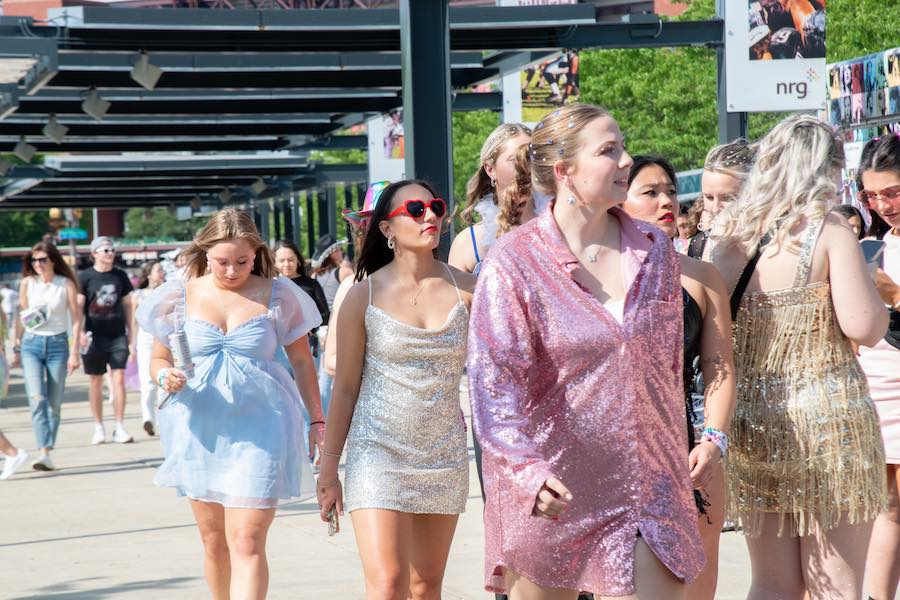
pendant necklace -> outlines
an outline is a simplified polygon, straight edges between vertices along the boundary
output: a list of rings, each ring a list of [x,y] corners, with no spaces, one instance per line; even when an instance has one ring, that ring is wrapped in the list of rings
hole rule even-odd
[[[413,306],[417,306],[417,299],[420,294],[424,288],[427,282],[423,282],[416,293],[415,294],[411,299],[410,297],[410,302]]]

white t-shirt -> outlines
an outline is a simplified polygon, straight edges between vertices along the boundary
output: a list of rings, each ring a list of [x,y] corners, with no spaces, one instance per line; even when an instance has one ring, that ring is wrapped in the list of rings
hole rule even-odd
[[[19,293],[10,288],[2,288],[0,291],[0,296],[2,296],[2,309],[4,313],[11,314],[18,310],[19,298]]]
[[[26,290],[29,308],[39,307],[44,310],[47,318],[46,322],[38,328],[27,331],[35,335],[46,336],[57,335],[68,331],[70,318],[67,289],[67,278],[56,274],[50,282],[45,282],[38,277],[29,277],[26,281]]]

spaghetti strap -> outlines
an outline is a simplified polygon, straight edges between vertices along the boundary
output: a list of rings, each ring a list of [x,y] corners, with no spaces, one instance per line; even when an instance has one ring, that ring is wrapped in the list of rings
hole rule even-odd
[[[446,269],[453,283],[459,302],[463,302],[456,280],[451,268],[446,263],[442,263]]]
[[[480,255],[479,255],[477,243],[474,231],[474,226],[470,226],[469,229],[471,239],[476,261],[476,264],[481,262]]]
[[[367,277],[368,287],[368,305],[372,305],[372,283],[373,277],[374,276],[370,275]]]
[[[804,239],[796,269],[793,287],[801,287],[807,285],[812,260],[813,252],[824,222],[824,218],[812,222],[808,227]]]

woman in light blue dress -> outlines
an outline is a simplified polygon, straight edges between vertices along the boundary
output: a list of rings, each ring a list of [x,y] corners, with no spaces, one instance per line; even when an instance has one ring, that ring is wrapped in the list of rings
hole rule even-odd
[[[322,321],[313,299],[290,281],[276,275],[273,259],[250,218],[239,210],[227,209],[215,214],[187,250],[187,278],[168,282],[143,301],[136,316],[141,327],[155,337],[151,373],[165,395],[175,396],[159,413],[160,435],[166,457],[155,478],[156,485],[171,487],[190,499],[204,545],[206,578],[213,598],[264,598],[269,583],[264,541],[279,501],[314,495],[314,483],[307,455],[323,440],[324,424],[314,365],[306,335]],[[174,367],[169,336],[177,331],[187,338],[193,365],[193,377]],[[296,383],[275,357],[278,346],[284,347],[296,377]],[[301,396],[313,421],[306,446],[300,406]]]

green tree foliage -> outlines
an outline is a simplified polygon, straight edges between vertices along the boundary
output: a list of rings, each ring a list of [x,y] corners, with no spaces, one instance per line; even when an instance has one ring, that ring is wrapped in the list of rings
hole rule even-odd
[[[488,136],[500,123],[500,115],[489,111],[454,112],[452,120],[453,166],[454,187],[453,192],[455,202],[461,206],[465,203],[466,191],[466,183],[479,167],[481,147]]]
[[[195,232],[206,222],[204,217],[181,221],[177,219],[175,215],[166,208],[155,207],[153,208],[132,208],[127,211],[125,217],[126,228],[125,237],[136,240],[144,239],[149,240],[162,239],[180,241],[187,241],[192,239]]]
[[[7,247],[31,246],[41,240],[42,236],[49,231],[49,223],[48,210],[28,211],[4,212],[0,213],[0,246]]]
[[[827,55],[829,64],[900,46],[900,2],[880,0],[827,0]]]

